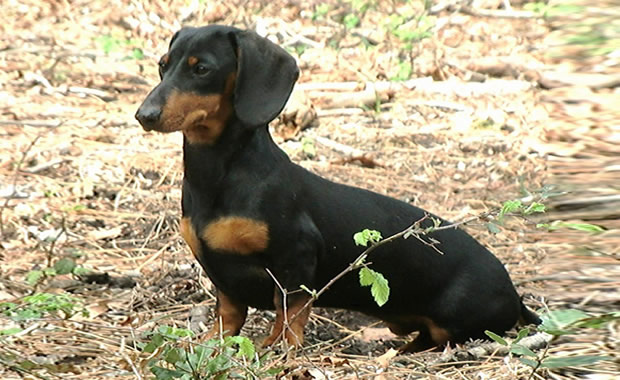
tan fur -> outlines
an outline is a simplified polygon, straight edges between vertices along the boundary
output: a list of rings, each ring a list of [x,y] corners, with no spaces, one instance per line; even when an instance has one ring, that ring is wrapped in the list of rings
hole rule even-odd
[[[187,217],[183,217],[180,222],[180,233],[183,238],[190,248],[194,256],[194,257],[198,258],[200,251],[200,244],[196,233],[191,223],[191,219]]]
[[[216,319],[214,324],[210,331],[207,334],[206,339],[222,335],[227,336],[237,335],[244,323],[247,315],[247,306],[236,302],[231,299],[222,292],[218,290],[217,294],[216,315]]]
[[[198,58],[194,57],[195,56],[190,56],[188,59],[188,65],[191,66],[195,65],[198,61]]]
[[[231,75],[227,81],[224,94],[201,95],[193,93],[183,93],[176,90],[172,91],[162,111],[161,120],[161,132],[183,131],[189,142],[193,144],[214,144],[222,133],[233,111],[231,101],[231,97],[235,81],[235,75]]]
[[[447,330],[436,325],[434,321],[429,318],[424,318],[427,327],[434,342],[440,345],[448,342],[451,338],[451,334]]]
[[[431,319],[427,317],[414,315],[401,318],[402,323],[384,322],[393,334],[402,336],[407,335],[415,330],[411,328],[412,324],[425,325],[429,332],[432,341],[438,346],[446,343],[452,338],[450,333],[445,329],[440,327]],[[418,345],[415,339],[413,341],[406,344],[405,346],[401,347],[401,351],[410,352],[418,351]]]
[[[282,337],[284,330],[284,336],[287,343],[292,346],[299,347],[303,346],[304,336],[304,329],[310,315],[311,309],[311,305],[304,309],[301,308],[308,302],[308,297],[299,297],[296,302],[288,306],[285,320],[284,315],[284,310],[281,303],[281,297],[277,293],[281,291],[277,289],[274,297],[274,301],[276,312],[276,318],[270,335],[262,343],[263,347],[270,346],[279,341]],[[288,329],[285,325],[285,322],[288,324]]]
[[[250,254],[262,251],[267,248],[269,239],[269,232],[267,224],[261,221],[239,216],[229,216],[217,219],[206,226],[202,232],[201,236],[212,249],[222,250],[244,255]]]

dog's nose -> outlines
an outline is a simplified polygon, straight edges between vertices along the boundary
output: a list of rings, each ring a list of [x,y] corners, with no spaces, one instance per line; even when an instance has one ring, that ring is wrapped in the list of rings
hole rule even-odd
[[[149,130],[153,128],[159,121],[161,114],[161,109],[157,107],[140,107],[136,113],[135,117],[143,127],[145,129]]]

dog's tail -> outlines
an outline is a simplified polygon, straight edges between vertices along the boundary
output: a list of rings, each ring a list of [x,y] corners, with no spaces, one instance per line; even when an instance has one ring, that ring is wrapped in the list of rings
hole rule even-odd
[[[534,312],[525,306],[525,305],[521,300],[521,310],[519,322],[521,325],[534,324],[539,325],[542,321],[538,315]]]

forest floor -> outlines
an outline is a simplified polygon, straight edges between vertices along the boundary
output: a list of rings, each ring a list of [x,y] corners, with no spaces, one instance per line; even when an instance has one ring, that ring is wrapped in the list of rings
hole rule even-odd
[[[279,378],[312,379],[368,378],[509,379],[613,379],[620,372],[620,106],[620,7],[611,0],[586,8],[587,1],[571,0],[529,4],[516,0],[508,11],[500,0],[430,2],[426,10],[422,1],[233,1],[145,0],[78,1],[5,0],[0,11],[0,302],[0,378],[150,379],[154,355],[139,348],[159,326],[194,327],[196,314],[205,310],[210,324],[215,303],[211,285],[178,234],[182,172],[181,135],[145,133],[132,116],[149,90],[158,83],[157,60],[166,51],[170,36],[182,25],[226,24],[255,30],[283,46],[297,58],[302,74],[290,103],[271,127],[275,139],[297,164],[334,181],[362,187],[409,202],[455,222],[499,208],[510,199],[526,203],[545,194],[546,213],[525,218],[509,218],[495,234],[481,221],[463,227],[502,259],[526,304],[540,312],[575,309],[606,321],[575,328],[535,351],[537,358],[606,357],[594,364],[532,369],[516,356],[490,350],[476,355],[468,351],[480,341],[432,353],[393,355],[391,349],[405,342],[371,318],[341,310],[314,309],[307,328],[305,349],[293,359],[274,349],[260,365],[277,369]],[[257,342],[268,333],[276,314],[252,309],[241,334]],[[536,228],[537,223],[554,223],[557,229]],[[37,304],[32,298],[50,296]]]

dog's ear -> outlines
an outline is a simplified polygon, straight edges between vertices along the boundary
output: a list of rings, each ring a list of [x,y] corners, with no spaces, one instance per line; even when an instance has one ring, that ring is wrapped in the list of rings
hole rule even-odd
[[[294,58],[283,49],[265,38],[261,37],[254,32],[244,31],[238,31],[233,34],[237,57],[237,73],[234,94],[234,106],[237,117],[246,124],[252,126],[264,125],[274,119],[284,107],[292,91],[294,85],[300,73]]]

